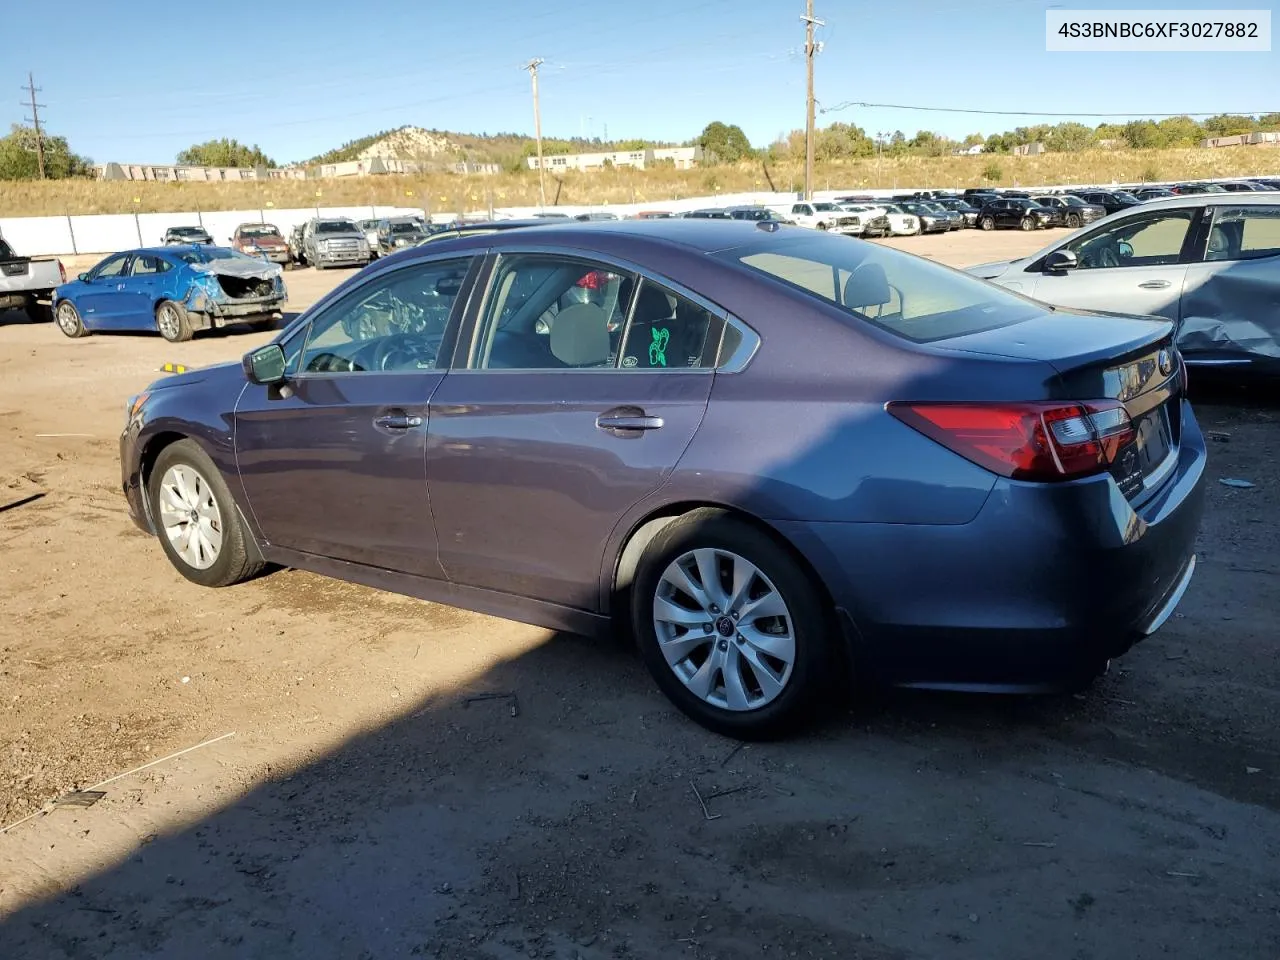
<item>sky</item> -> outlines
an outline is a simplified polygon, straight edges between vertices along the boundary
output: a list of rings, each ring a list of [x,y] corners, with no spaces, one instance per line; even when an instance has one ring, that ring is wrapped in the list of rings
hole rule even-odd
[[[33,38],[26,46],[6,45],[0,60],[0,130],[24,119],[21,88],[34,70],[43,125],[97,162],[167,163],[192,143],[225,136],[259,146],[278,163],[304,159],[369,133],[408,124],[465,133],[534,132],[528,59],[541,56],[540,87],[543,136],[688,140],[713,120],[740,125],[756,147],[805,124],[804,0],[557,0],[551,4],[522,0],[311,0],[306,5],[138,6],[106,16],[100,0],[62,0],[55,6],[16,2],[3,14],[6,35]],[[1116,121],[1170,113],[1263,112],[1280,110],[1280,53],[1050,53],[1045,50],[1045,9],[1134,9],[1140,0],[815,0],[822,49],[815,66],[819,127],[836,120],[858,125],[868,133],[929,129],[955,138],[1066,118],[1097,125],[1105,112],[1127,114]],[[1080,117],[990,116],[881,107],[837,107],[851,101],[922,107],[1078,113]],[[1158,9],[1265,9],[1272,0],[1164,0],[1146,5]]]

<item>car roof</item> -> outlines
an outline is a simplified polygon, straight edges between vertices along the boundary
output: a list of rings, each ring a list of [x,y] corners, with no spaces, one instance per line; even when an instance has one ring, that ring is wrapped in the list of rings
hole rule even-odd
[[[1181,207],[1197,207],[1205,205],[1228,205],[1237,206],[1242,204],[1276,206],[1280,206],[1280,191],[1269,192],[1259,191],[1251,191],[1246,193],[1241,193],[1176,195],[1172,197],[1159,198],[1143,203],[1141,210],[1175,209]]]

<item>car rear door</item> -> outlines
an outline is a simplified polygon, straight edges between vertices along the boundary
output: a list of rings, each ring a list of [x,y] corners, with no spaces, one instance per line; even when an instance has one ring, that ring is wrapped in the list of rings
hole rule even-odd
[[[286,339],[287,377],[284,386],[248,384],[234,411],[236,459],[249,506],[265,539],[275,547],[440,579],[435,530],[428,499],[424,464],[429,399],[444,377],[445,365],[436,366],[440,357],[451,355],[450,343],[480,260],[471,256],[443,256],[377,273],[318,311],[309,323]]]
[[[139,253],[133,257],[129,267],[129,275],[121,281],[123,288],[120,292],[121,308],[115,322],[121,326],[135,329],[140,327],[149,328],[154,325],[154,305],[160,296],[160,285],[163,279],[162,274],[169,269],[169,264],[156,255]]]
[[[1075,308],[1162,316],[1177,323],[1181,315],[1181,300],[1188,268],[1199,231],[1195,227],[1201,208],[1179,207],[1139,212],[1091,230],[1059,247],[1077,254],[1078,267],[1059,273],[1039,272],[1038,264],[1029,269],[1035,281],[1030,295],[1047,303]]]
[[[581,253],[527,248],[494,258],[487,300],[478,307],[452,370],[431,399],[427,473],[444,571],[453,582],[587,610],[598,610],[603,545],[628,509],[662,485],[693,438],[707,407],[723,318],[714,307],[687,291]]]

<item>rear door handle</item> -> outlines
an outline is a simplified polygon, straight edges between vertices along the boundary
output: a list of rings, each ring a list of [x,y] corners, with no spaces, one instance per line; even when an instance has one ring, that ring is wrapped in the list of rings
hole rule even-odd
[[[404,430],[414,428],[422,425],[423,421],[421,417],[402,413],[382,415],[374,419],[374,425],[383,428],[397,430]]]
[[[621,415],[605,414],[596,418],[596,424],[598,428],[608,431],[643,431],[661,429],[664,425],[664,418],[645,415]]]
[[[1167,280],[1151,280],[1139,284],[1139,287],[1145,289],[1161,289],[1168,288],[1172,284]]]

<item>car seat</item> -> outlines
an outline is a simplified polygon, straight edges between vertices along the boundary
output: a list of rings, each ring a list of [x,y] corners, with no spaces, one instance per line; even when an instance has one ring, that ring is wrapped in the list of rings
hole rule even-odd
[[[1205,258],[1207,260],[1224,260],[1230,258],[1230,242],[1226,233],[1220,226],[1215,226],[1210,230]]]

